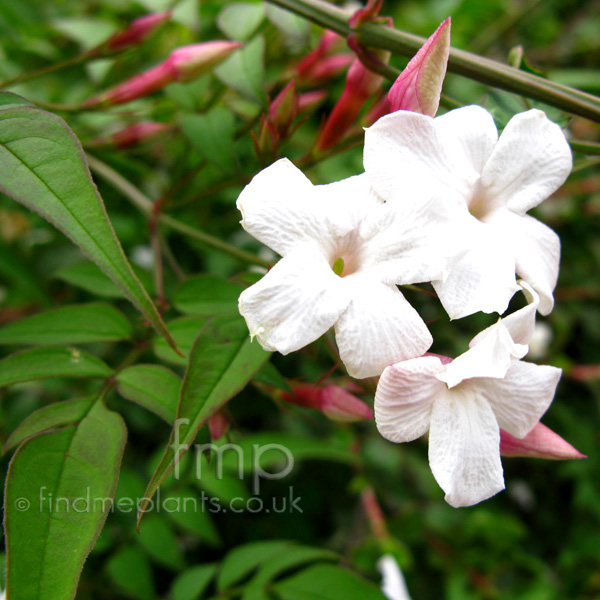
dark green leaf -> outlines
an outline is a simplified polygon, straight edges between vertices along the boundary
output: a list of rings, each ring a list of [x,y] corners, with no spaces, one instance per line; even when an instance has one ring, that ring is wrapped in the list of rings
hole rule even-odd
[[[186,570],[176,578],[171,589],[171,594],[174,600],[199,600],[213,578],[215,574],[217,566],[214,564],[199,565]]]
[[[103,203],[91,178],[80,143],[63,120],[56,115],[31,107],[17,106],[0,110],[0,190],[42,216],[68,236],[82,251],[102,269],[144,315],[161,335],[174,344],[168,331],[155,305],[131,268],[110,222]]]
[[[178,310],[186,314],[205,317],[212,317],[227,314],[238,314],[238,299],[242,288],[236,284],[228,282],[220,278],[210,275],[192,277],[183,282],[174,294],[173,303]]]
[[[56,272],[54,276],[72,285],[83,289],[94,295],[109,298],[120,298],[124,297],[123,293],[93,262],[83,262],[67,266]]]
[[[215,69],[215,73],[223,83],[240,93],[241,95],[265,108],[268,103],[264,85],[265,73],[264,61],[265,43],[262,36],[258,36],[242,48],[233,53],[222,65]]]
[[[267,560],[272,557],[280,554],[285,551],[291,546],[291,542],[285,541],[274,540],[272,541],[256,542],[243,545],[236,548],[229,553],[224,560],[218,576],[217,587],[220,592],[240,582]]]
[[[21,443],[28,438],[52,428],[78,423],[86,416],[97,397],[91,396],[52,404],[39,409],[28,416],[10,436],[6,442],[3,449],[4,452],[8,451]]]
[[[220,13],[217,19],[218,26],[230,39],[234,39],[240,41],[245,41],[251,37],[261,24],[265,16],[265,9],[263,4],[254,4],[246,2],[234,2],[228,4]]]
[[[110,305],[102,304],[80,304],[82,305],[65,306],[36,314],[6,325],[0,329],[0,344],[17,344],[40,345],[89,343],[95,342],[124,340],[131,337],[132,327],[125,317],[117,310]]]
[[[315,565],[275,585],[273,589],[281,600],[347,600],[351,598],[356,598],[362,600],[385,600],[385,597],[378,587],[359,576],[343,568],[331,565]]]
[[[127,547],[121,550],[110,558],[107,564],[107,570],[111,579],[130,596],[139,600],[155,600],[157,596],[154,583],[151,565],[145,554],[138,548]]]
[[[270,353],[266,352],[257,344],[251,342],[244,320],[239,316],[223,316],[210,321],[202,330],[198,336],[191,351],[187,370],[181,392],[177,416],[182,421],[177,423],[171,438],[177,433],[184,452],[191,445],[200,429],[212,415],[230,399],[243,389],[254,374],[270,358]],[[169,444],[148,486],[146,497],[151,498],[160,484],[171,471],[181,456],[181,451],[175,451]]]
[[[21,105],[32,106],[33,104],[28,100],[16,94],[10,92],[6,92],[2,91],[0,94],[0,106],[5,107],[13,105]]]
[[[94,543],[107,516],[117,483],[119,469],[126,438],[126,429],[121,416],[104,408],[102,401],[98,401],[79,425],[44,434],[33,438],[20,447],[10,464],[5,497],[6,515],[5,524],[9,557],[8,566],[9,596],[23,600],[70,600],[74,597],[82,566]]]
[[[223,107],[216,107],[204,114],[185,115],[182,122],[182,130],[186,137],[207,161],[226,173],[230,172],[235,170],[235,156],[233,150],[235,127],[234,115]]]
[[[22,351],[11,355],[0,361],[0,388],[6,386],[26,381],[56,377],[109,377],[113,371],[100,359],[82,350],[72,347],[44,347]]]
[[[187,357],[200,330],[206,325],[207,319],[193,316],[182,317],[169,322],[168,326],[179,348],[180,348]],[[156,337],[152,346],[157,357],[167,362],[179,365],[188,365],[188,359],[181,356],[174,352],[170,346],[168,346],[164,339]]]
[[[169,369],[158,365],[136,365],[120,371],[117,376],[118,388],[119,393],[126,398],[154,412],[170,424],[174,424],[181,385],[181,379]]]
[[[198,493],[188,489],[181,490],[171,490],[164,495],[164,505],[168,508],[167,515],[180,528],[196,535],[203,541],[212,546],[219,546],[222,542],[215,526],[211,519],[207,506],[203,504]]]
[[[175,570],[181,570],[184,564],[183,558],[175,536],[168,522],[161,516],[157,514],[149,514],[143,522],[140,528],[138,540],[140,544],[154,561],[163,566]]]

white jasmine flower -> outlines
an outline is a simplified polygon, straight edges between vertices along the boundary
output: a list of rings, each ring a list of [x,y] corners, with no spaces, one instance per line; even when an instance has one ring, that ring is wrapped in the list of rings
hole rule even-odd
[[[385,438],[394,442],[412,441],[429,431],[429,460],[433,475],[446,494],[446,501],[454,507],[470,506],[490,497],[505,488],[500,457],[500,428],[519,438],[523,438],[532,430],[551,403],[562,371],[552,366],[541,366],[520,361],[519,357],[525,353],[533,327],[533,317],[539,298],[525,285],[525,293],[533,300],[529,305],[479,334],[471,343],[471,348],[454,361],[433,355],[413,359],[387,367],[380,378],[375,398],[375,416],[378,429]]]
[[[240,195],[237,205],[242,213],[242,225],[250,234],[284,257],[260,281],[243,292],[239,300],[239,310],[246,320],[251,334],[267,350],[286,354],[304,347],[334,326],[341,358],[352,376],[359,378],[378,375],[391,363],[421,355],[431,346],[432,338],[424,323],[396,286],[443,278],[456,255],[440,200],[431,198],[401,210],[384,202],[372,192],[365,175],[359,175],[333,184],[314,186],[289,160],[281,159],[258,174]]]
[[[440,187],[447,203],[457,207],[455,234],[468,241],[470,248],[446,279],[432,282],[450,318],[460,318],[479,311],[503,313],[516,289],[515,272],[534,287],[541,296],[539,311],[547,315],[553,308],[553,291],[557,280],[560,251],[559,238],[552,230],[526,213],[549,196],[564,182],[572,167],[572,158],[569,146],[562,131],[539,110],[532,110],[513,116],[499,138],[492,116],[482,107],[470,106],[454,110],[436,119],[412,112],[398,111],[383,117],[366,130],[364,158],[365,170],[375,191],[384,199],[390,201],[406,195],[405,189]]]

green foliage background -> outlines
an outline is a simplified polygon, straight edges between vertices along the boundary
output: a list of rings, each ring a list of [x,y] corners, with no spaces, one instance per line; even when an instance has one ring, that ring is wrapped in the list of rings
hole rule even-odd
[[[479,506],[457,510],[446,505],[428,467],[426,443],[397,446],[380,438],[372,421],[349,426],[331,422],[322,415],[274,400],[275,392],[292,380],[318,382],[335,364],[327,338],[287,357],[276,355],[225,408],[232,425],[230,439],[249,448],[252,443],[282,443],[292,449],[296,461],[293,472],[283,480],[262,482],[261,498],[300,497],[301,513],[148,513],[137,534],[134,511],[111,513],[82,571],[77,598],[211,598],[382,598],[367,581],[380,582],[376,560],[391,552],[402,566],[412,598],[555,600],[600,598],[600,410],[600,367],[582,381],[577,365],[600,365],[600,191],[597,155],[575,153],[575,171],[565,186],[538,209],[535,215],[557,231],[564,249],[555,311],[546,319],[554,333],[549,348],[539,361],[566,369],[556,399],[543,421],[589,457],[585,460],[561,463],[522,459],[504,459],[507,490]],[[235,199],[246,182],[264,166],[256,157],[249,130],[258,131],[258,119],[267,101],[287,84],[293,64],[317,43],[321,31],[304,21],[271,11],[267,20],[260,3],[183,0],[174,4],[174,17],[141,46],[107,58],[73,66],[7,89],[62,116],[90,154],[129,181],[149,200],[161,200],[162,214],[274,263],[275,257],[241,230]],[[62,344],[51,329],[85,331],[96,322],[97,332],[64,341],[115,368],[137,348],[136,363],[165,365],[176,374],[154,398],[157,415],[128,400],[125,377],[106,396],[107,407],[123,416],[129,435],[115,498],[141,498],[167,443],[179,384],[187,363],[154,334],[121,292],[67,239],[45,221],[4,195],[0,196],[0,340],[4,357],[31,345]],[[397,28],[427,36],[451,13],[453,45],[506,62],[511,49],[521,44],[525,59],[520,65],[591,93],[600,94],[600,8],[596,2],[428,1],[385,2],[383,13],[392,15]],[[164,0],[66,0],[59,2],[0,0],[0,78],[5,80],[79,55],[146,12],[170,8]],[[159,228],[174,259],[164,253],[164,317],[179,346],[187,353],[208,318],[233,319],[238,289],[258,278],[246,262],[163,223]],[[64,110],[54,105],[73,105],[164,59],[174,47],[231,36],[244,41],[246,55],[188,84],[173,84],[157,94],[120,107],[98,111]],[[118,238],[150,296],[158,295],[148,220],[115,179],[93,168],[94,177]],[[343,73],[326,84],[327,100],[281,147],[280,154],[302,164],[314,183],[327,183],[361,172],[360,130],[350,136],[348,147],[317,162],[305,160],[324,114],[331,110],[343,87]],[[0,441],[5,442],[26,417],[41,408],[99,394],[99,379],[58,377],[9,386],[0,390]],[[599,125],[450,74],[443,90],[462,104],[484,104],[502,127],[515,113],[537,105],[579,139],[599,142]],[[160,490],[164,499],[206,496],[226,501],[251,495],[249,473],[241,482],[231,470],[223,480],[211,474],[209,464],[199,481],[190,462],[184,462],[179,480],[169,477]],[[436,352],[456,355],[464,350],[469,339],[494,318],[479,315],[450,324],[437,300],[410,291],[406,294],[432,327]],[[173,129],[156,141],[123,150],[90,143],[140,119],[171,124]],[[99,302],[112,305],[81,316],[70,310],[24,333],[8,329],[15,320],[50,309]],[[374,491],[384,513],[388,535],[377,535],[363,509],[365,494]],[[104,436],[105,415],[91,429],[90,446]],[[348,381],[342,367],[328,376],[343,385]],[[408,58],[393,55],[391,64],[401,69]],[[373,386],[357,391],[370,404]],[[0,461],[3,474],[7,471],[11,450]],[[107,376],[96,363],[91,376]],[[56,365],[55,349],[43,360]],[[265,542],[244,551],[244,544]]]

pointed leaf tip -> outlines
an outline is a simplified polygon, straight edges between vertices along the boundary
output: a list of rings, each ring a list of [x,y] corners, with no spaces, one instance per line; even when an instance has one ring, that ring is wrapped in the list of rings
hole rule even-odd
[[[438,109],[442,86],[446,71],[450,48],[451,17],[448,17],[438,28],[411,60],[390,89],[388,96],[391,112],[403,109],[434,117]]]

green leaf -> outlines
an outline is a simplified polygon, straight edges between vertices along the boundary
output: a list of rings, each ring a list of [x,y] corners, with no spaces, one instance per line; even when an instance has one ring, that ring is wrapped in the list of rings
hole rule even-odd
[[[254,4],[246,2],[235,2],[227,5],[220,13],[217,18],[217,24],[220,30],[224,33],[231,39],[241,41],[245,41],[251,37],[261,24],[265,16],[265,9],[263,4]]]
[[[186,570],[179,575],[175,580],[171,589],[171,595],[174,600],[199,600],[215,575],[217,566],[216,564],[210,564],[206,565],[199,565]]]
[[[91,396],[72,400],[55,403],[44,407],[37,410],[27,417],[9,437],[4,445],[3,452],[6,452],[31,437],[52,428],[78,423],[86,416],[95,400],[97,396]]]
[[[176,525],[185,531],[193,533],[206,543],[212,546],[220,546],[222,542],[218,532],[210,516],[209,510],[203,503],[199,502],[199,498],[197,493],[189,489],[184,489],[180,490],[171,490],[164,495],[164,506],[168,508],[167,515]]]
[[[20,105],[33,106],[33,103],[26,99],[16,94],[10,92],[6,92],[2,91],[0,94],[0,106],[6,107],[13,105]]]
[[[273,540],[274,541],[256,542],[243,545],[236,548],[228,554],[223,562],[218,576],[217,585],[218,590],[222,591],[240,582],[267,560],[272,557],[287,551],[290,547],[291,543],[287,541]]]
[[[181,570],[184,565],[183,557],[175,535],[169,524],[163,517],[156,514],[149,514],[144,521],[140,528],[138,540],[140,544],[153,560],[164,567],[175,570]]]
[[[109,377],[113,371],[100,359],[79,349],[72,347],[44,347],[22,351],[11,355],[0,361],[0,388],[22,382],[55,377]]]
[[[126,426],[118,414],[107,410],[100,399],[80,424],[34,437],[19,448],[10,464],[5,497],[6,515],[5,524],[8,549],[8,596],[22,600],[70,600],[74,597],[82,566],[100,531],[110,508],[110,502],[116,489],[119,468],[126,439]]]
[[[255,373],[270,357],[270,353],[266,352],[256,343],[252,344],[244,320],[239,316],[223,316],[210,321],[202,330],[198,336],[191,351],[188,366],[182,387],[177,416],[178,421],[171,435],[171,440],[148,486],[145,496],[151,499],[157,488],[170,472],[181,457],[181,452],[173,449],[172,444],[176,434],[184,452],[190,447],[200,429],[212,415],[230,399],[242,390]]]
[[[123,298],[123,293],[93,262],[87,262],[78,263],[61,268],[53,276],[64,281],[74,286],[85,290],[94,295],[109,298]]]
[[[242,289],[239,285],[232,283],[211,275],[201,275],[186,279],[175,292],[173,299],[173,305],[182,313],[196,316],[209,317],[238,313],[238,299]]]
[[[273,589],[281,600],[347,600],[351,598],[360,598],[360,600],[385,600],[385,596],[377,586],[357,575],[340,567],[329,565],[315,565],[275,585]]]
[[[110,578],[121,588],[131,596],[140,600],[155,600],[157,596],[150,563],[146,556],[139,548],[127,547],[115,554],[110,558],[107,564],[107,570]]]
[[[81,145],[67,125],[60,117],[32,107],[17,106],[0,110],[0,191],[38,213],[64,233],[92,260],[102,269],[144,315],[158,332],[174,345],[171,337],[155,305],[129,264],[108,217],[103,203],[91,178]]]
[[[287,460],[286,456],[277,448],[266,450],[258,455],[254,449],[275,445],[285,447],[293,457],[294,461],[303,460],[328,460],[350,464],[355,463],[358,459],[356,453],[352,451],[349,443],[335,439],[310,438],[306,436],[282,432],[273,433],[269,432],[256,433],[258,434],[246,435],[237,441],[238,452],[222,452],[222,465],[224,469],[238,472],[240,457],[254,457],[263,469],[270,469]],[[243,460],[243,471],[248,474],[255,469],[254,460]]]
[[[229,503],[233,501],[237,498],[247,500],[250,496],[244,481],[239,478],[236,473],[230,472],[222,473],[216,470],[219,461],[216,460],[209,463],[204,456],[201,457],[196,453],[196,477],[194,481],[195,484],[223,503]]]
[[[292,389],[289,385],[286,380],[277,369],[272,362],[268,362],[258,371],[254,377],[254,381],[266,384],[291,393]]]
[[[181,385],[181,379],[169,369],[158,365],[144,365],[140,364],[127,368],[118,373],[116,378],[118,383],[118,391],[124,397],[155,413],[171,424],[175,421]]]
[[[250,42],[234,53],[214,71],[215,75],[226,85],[230,87],[248,99],[265,108],[268,104],[265,88],[265,70],[264,63],[265,43],[262,36],[257,36]]]
[[[178,346],[187,357],[199,332],[206,324],[208,319],[192,316],[178,318],[169,322],[168,326]],[[179,365],[188,365],[188,360],[174,352],[170,346],[168,346],[164,339],[156,337],[153,343],[153,350],[157,357],[164,361]]]
[[[124,340],[130,338],[132,334],[132,327],[125,317],[117,310],[110,305],[102,304],[79,304],[81,305],[66,306],[45,311],[6,325],[0,329],[0,344],[19,344],[42,345],[87,343]]]
[[[226,173],[234,172],[236,167],[234,149],[235,120],[233,114],[228,110],[218,106],[203,114],[187,115],[183,117],[182,124],[183,133],[202,156],[207,161]]]
[[[270,4],[266,6],[266,16],[282,33],[286,43],[297,47],[308,46],[310,42],[310,25],[309,21],[277,6]]]
[[[57,271],[53,276],[97,296],[108,298],[120,299],[126,297],[124,293],[105,275],[103,271],[92,262],[86,261],[64,267]],[[144,287],[154,294],[154,282],[148,271],[141,268],[136,265],[132,265],[132,269],[142,283]]]
[[[335,552],[319,548],[315,548],[306,546],[290,546],[285,552],[279,553],[274,555],[265,562],[251,582],[250,586],[263,586],[277,577],[289,569],[296,568],[309,563],[319,561],[337,561],[340,557]]]

